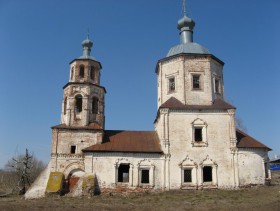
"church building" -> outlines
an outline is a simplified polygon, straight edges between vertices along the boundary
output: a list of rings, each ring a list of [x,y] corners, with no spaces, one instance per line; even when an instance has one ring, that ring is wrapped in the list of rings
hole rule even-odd
[[[65,189],[70,193],[76,191],[76,196],[85,194],[85,179],[94,178],[93,186],[102,192],[123,191],[166,191],[174,189],[232,189],[250,185],[262,185],[270,181],[271,176],[269,168],[268,147],[235,127],[235,107],[224,100],[224,93],[223,62],[204,47],[193,41],[193,31],[196,23],[185,14],[178,22],[178,28],[180,32],[180,43],[170,49],[165,58],[160,59],[156,65],[158,104],[154,123],[155,131],[140,131],[106,130],[105,125],[105,101],[106,89],[100,82],[102,64],[89,54],[94,43],[88,37],[82,43],[83,55],[70,62],[69,81],[64,87],[61,117],[61,124],[52,127],[52,136],[51,159],[48,166],[27,192],[25,198],[31,198],[42,197],[48,190],[48,186],[55,176],[60,175],[61,179],[57,190]]]

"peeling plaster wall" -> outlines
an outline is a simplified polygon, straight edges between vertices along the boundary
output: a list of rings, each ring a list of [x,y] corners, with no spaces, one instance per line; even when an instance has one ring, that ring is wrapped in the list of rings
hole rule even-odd
[[[212,101],[216,98],[223,98],[224,89],[223,82],[223,65],[219,63],[212,58],[208,56],[182,56],[174,58],[159,62],[158,75],[158,107],[169,99],[169,98],[174,97],[180,101],[184,104],[195,105],[211,105]],[[214,77],[217,77],[221,79],[221,92],[218,96],[214,92]],[[193,85],[192,79],[193,75],[200,75],[200,89],[196,90],[193,89]],[[175,91],[169,92],[169,78],[173,77],[175,78]]]
[[[264,184],[265,182],[265,169],[264,164],[265,166],[265,159],[268,157],[267,152],[263,151],[265,150],[247,149],[239,149],[238,155],[239,171],[240,186],[242,186],[252,184]]]
[[[96,175],[99,187],[102,189],[125,188],[134,189],[140,186],[146,188],[162,189],[163,162],[163,158],[158,154],[140,153],[111,153],[86,153],[85,158],[85,171],[92,174]],[[130,164],[129,175],[129,183],[117,183],[117,170],[119,164]],[[149,185],[144,185],[144,186],[140,184],[140,177],[139,170],[140,168],[149,169],[150,181]]]
[[[202,112],[198,113],[194,112],[187,113],[183,112],[171,112],[169,115],[169,132],[170,152],[171,156],[170,161],[170,188],[175,189],[180,188],[182,183],[181,167],[178,165],[188,156],[197,166],[196,174],[197,186],[203,186],[202,169],[205,160],[209,160],[209,165],[216,166],[215,170],[217,175],[215,179],[217,183],[216,185],[225,188],[229,188],[234,187],[233,174],[233,166],[232,162],[233,158],[230,148],[230,137],[229,133],[230,125],[229,123],[230,119],[229,115],[225,112],[216,112],[206,113]],[[206,143],[201,145],[196,145],[193,141],[194,137],[193,122],[198,118],[205,123],[205,129],[203,132],[203,138]],[[214,171],[213,176],[214,178]]]

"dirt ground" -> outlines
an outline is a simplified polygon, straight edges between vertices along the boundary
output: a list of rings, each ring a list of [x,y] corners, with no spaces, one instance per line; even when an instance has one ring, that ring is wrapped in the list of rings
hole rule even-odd
[[[256,210],[267,211],[280,210],[280,171],[272,172],[272,182],[271,186],[257,186],[236,190],[184,190],[155,193],[127,194],[114,194],[111,196],[102,194],[91,198],[74,198],[55,196],[47,197],[42,199],[30,200],[25,200],[18,196],[0,197],[0,210],[61,210],[65,211],[72,210],[144,210],[215,210],[247,210],[245,211]]]

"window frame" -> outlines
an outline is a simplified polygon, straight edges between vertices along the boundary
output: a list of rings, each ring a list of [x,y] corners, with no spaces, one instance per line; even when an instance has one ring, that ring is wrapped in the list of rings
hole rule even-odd
[[[215,94],[219,94],[220,96],[221,92],[221,79],[217,77],[214,77],[214,92]]]
[[[92,102],[91,107],[92,105],[91,112],[93,114],[98,114],[99,112],[99,101],[98,97],[92,97]]]
[[[79,67],[79,78],[82,79],[85,77],[85,67],[82,63]]]
[[[131,169],[130,168],[130,164],[126,163],[122,163],[118,166],[117,171],[117,183],[126,184],[128,184],[130,180],[130,173]],[[125,181],[124,183],[123,178],[124,178],[123,175],[121,176],[120,167],[121,167],[123,166],[127,166],[128,168],[128,172],[127,172],[128,177],[128,181]],[[120,181],[120,178],[122,178],[122,181]],[[121,172],[123,173],[127,173],[126,172]]]
[[[140,171],[140,176],[139,180],[141,181],[139,181],[141,185],[149,185],[150,183],[150,169],[148,168],[141,168]],[[148,181],[147,182],[143,182],[143,171],[148,172],[148,175],[146,175],[148,179]]]
[[[207,131],[207,123],[202,120],[203,119],[197,118],[191,123],[192,127],[192,141],[191,143],[193,147],[206,147],[208,146]],[[196,134],[199,129],[201,133],[200,136],[201,140],[197,140],[197,134]]]
[[[213,181],[213,166],[209,165],[206,165],[202,167],[202,182],[207,184],[208,183],[210,184],[211,183],[212,185]],[[205,179],[206,177],[206,173],[208,172],[205,172],[206,170],[210,172],[207,173],[211,172],[211,176],[210,174],[211,180],[207,180]],[[207,177],[209,177],[208,175]],[[208,169],[210,170],[207,170]]]
[[[192,90],[202,90],[202,78],[201,74],[192,74]],[[195,82],[195,77],[198,77],[198,83]],[[195,84],[198,84],[198,87],[195,87]]]
[[[70,148],[70,154],[76,154],[77,150],[77,146],[75,145],[71,145]]]
[[[90,79],[94,81],[96,76],[95,72],[95,68],[92,64],[90,67]]]
[[[68,100],[66,96],[63,103],[63,114],[66,115],[67,113],[67,100]]]
[[[168,80],[168,93],[172,93],[176,91],[176,80],[174,75],[173,77],[169,77]]]
[[[82,112],[83,110],[83,96],[81,95],[76,95],[75,98],[75,113],[77,113],[77,114]],[[78,104],[79,102],[79,106]]]

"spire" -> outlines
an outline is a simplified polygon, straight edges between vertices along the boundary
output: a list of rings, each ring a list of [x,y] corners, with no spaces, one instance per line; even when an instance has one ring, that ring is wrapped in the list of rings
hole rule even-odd
[[[81,57],[88,58],[90,57],[91,47],[93,46],[93,42],[89,39],[89,34],[88,32],[87,37],[82,43],[83,49],[83,56]]]
[[[190,18],[186,16],[186,2],[187,1],[183,0],[183,16],[178,22],[177,28],[180,30],[181,43],[184,44],[191,42],[193,42],[193,29],[195,25],[195,22]]]

